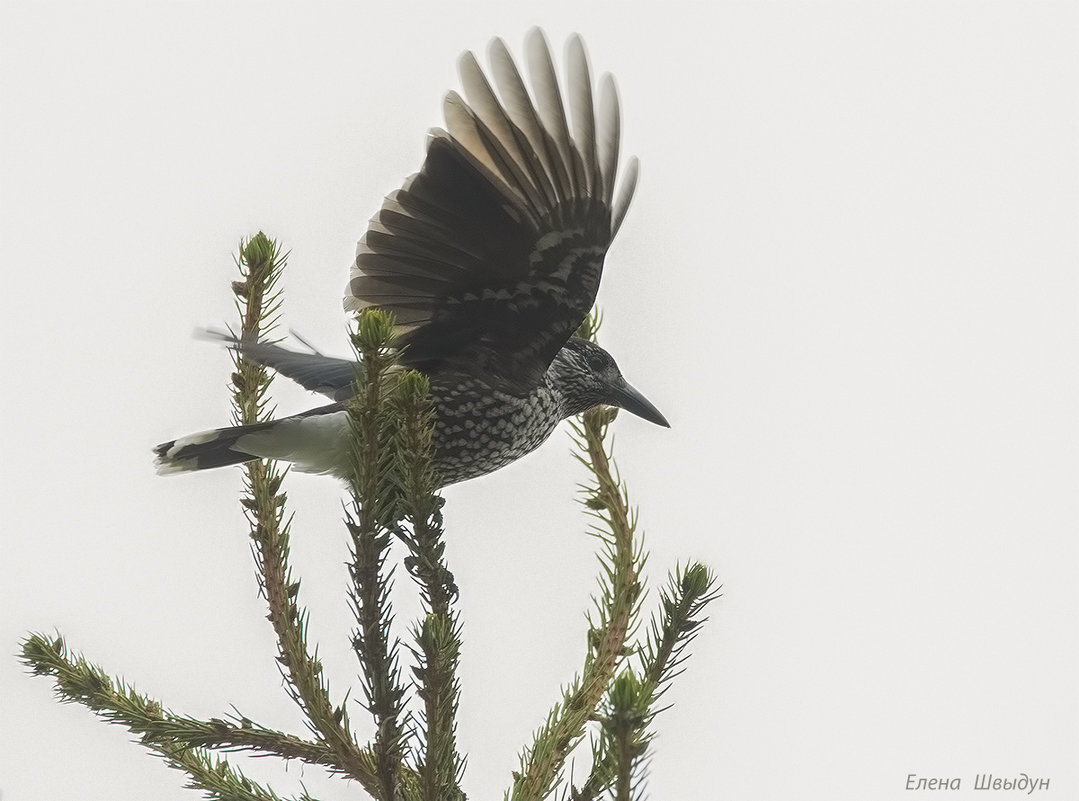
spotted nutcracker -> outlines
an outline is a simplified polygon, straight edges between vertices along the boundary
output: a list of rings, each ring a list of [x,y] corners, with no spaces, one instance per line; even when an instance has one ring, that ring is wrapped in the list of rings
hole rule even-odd
[[[387,197],[360,242],[343,304],[349,312],[377,306],[395,315],[402,364],[428,376],[435,413],[435,470],[442,486],[473,478],[503,467],[540,446],[563,419],[602,403],[619,407],[664,427],[668,422],[646,398],[625,381],[612,357],[596,344],[573,336],[595,302],[605,255],[625,215],[636,184],[637,160],[631,158],[617,181],[620,138],[620,108],[613,78],[603,75],[596,99],[583,43],[577,35],[567,42],[565,93],[560,86],[543,32],[532,30],[525,42],[531,94],[504,42],[495,38],[489,49],[491,83],[470,51],[458,61],[465,98],[451,91],[444,100],[445,128],[431,131],[423,168]],[[243,354],[335,402],[297,415],[251,425],[216,429],[164,443],[155,449],[160,473],[207,469],[266,457],[291,462],[298,470],[346,477],[348,470],[348,411],[356,365],[350,360],[294,351],[273,344],[232,342]]]

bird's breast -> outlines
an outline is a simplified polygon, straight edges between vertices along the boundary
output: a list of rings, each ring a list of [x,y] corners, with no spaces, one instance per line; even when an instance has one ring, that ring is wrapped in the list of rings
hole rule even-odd
[[[468,380],[447,387],[431,386],[436,416],[434,434],[436,457],[435,467],[444,485],[477,477],[505,466],[533,450],[548,438],[562,418],[560,403],[548,387],[542,385],[527,396],[520,397]]]

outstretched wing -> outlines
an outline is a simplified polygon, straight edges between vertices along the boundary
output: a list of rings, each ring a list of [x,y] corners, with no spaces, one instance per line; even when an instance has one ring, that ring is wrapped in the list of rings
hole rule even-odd
[[[522,394],[535,387],[560,349],[591,309],[597,294],[604,257],[628,207],[636,182],[637,162],[631,159],[615,191],[620,135],[620,110],[613,78],[606,74],[600,81],[597,103],[583,43],[576,34],[567,41],[565,93],[571,113],[567,115],[549,46],[542,32],[534,28],[525,41],[532,95],[504,43],[496,38],[489,49],[490,67],[497,93],[471,53],[462,55],[459,66],[465,98],[451,91],[444,100],[447,130],[433,130],[423,168],[386,199],[360,241],[345,299],[345,308],[354,311],[373,306],[394,312],[405,364],[431,374],[450,368],[484,376],[485,381]]]

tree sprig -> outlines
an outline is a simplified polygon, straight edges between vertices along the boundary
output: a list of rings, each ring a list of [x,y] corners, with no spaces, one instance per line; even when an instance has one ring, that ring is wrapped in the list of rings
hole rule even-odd
[[[354,780],[378,801],[465,801],[461,786],[465,763],[455,739],[461,692],[459,674],[462,624],[455,606],[459,593],[448,563],[433,434],[436,417],[427,377],[399,366],[392,316],[375,309],[361,313],[353,340],[358,359],[354,398],[348,403],[351,505],[345,511],[351,546],[349,598],[357,621],[350,640],[359,662],[366,709],[376,725],[373,742],[361,746],[352,730],[346,696],[334,701],[316,650],[308,642],[309,613],[300,601],[301,585],[290,567],[291,516],[286,513],[285,475],[272,461],[253,460],[245,465],[242,507],[249,524],[258,583],[278,645],[277,663],[287,692],[304,713],[310,736],[303,737],[262,725],[236,711],[206,721],[174,713],[69,650],[62,638],[31,633],[23,643],[21,658],[34,674],[52,676],[61,701],[81,703],[109,722],[127,727],[150,750],[187,775],[188,786],[217,801],[287,801],[214,753],[244,752],[312,763]],[[523,752],[506,797],[519,801],[545,799],[564,783],[565,761],[593,723],[592,768],[581,788],[565,783],[566,797],[590,801],[610,792],[617,801],[641,799],[659,701],[682,668],[689,644],[699,632],[704,608],[717,597],[714,575],[698,563],[675,569],[665,586],[643,642],[632,646],[644,593],[642,576],[646,558],[635,511],[612,457],[609,432],[616,410],[596,407],[572,422],[578,457],[590,473],[579,497],[592,521],[588,530],[598,543],[599,587],[589,621],[583,666]],[[243,356],[243,343],[264,341],[273,334],[282,305],[278,284],[288,255],[261,233],[242,243],[237,261],[241,279],[232,283],[240,319],[232,382],[235,424],[250,425],[269,419],[271,376],[263,366]],[[395,537],[409,549],[403,563],[420,591],[424,614],[409,627],[412,683],[406,682],[390,599],[394,571],[387,563]],[[594,340],[601,319],[594,313],[577,332]],[[415,718],[406,710],[410,691],[422,705]],[[304,792],[294,801],[315,801]]]
[[[375,720],[376,732],[373,746],[380,798],[395,799],[400,795],[405,756],[415,732],[405,709],[406,690],[401,679],[398,642],[391,633],[393,615],[390,594],[393,585],[392,570],[385,570],[398,501],[394,465],[392,413],[387,400],[396,376],[392,317],[377,309],[362,314],[352,340],[359,359],[356,380],[356,394],[348,406],[350,430],[349,448],[352,507],[346,514],[346,524],[351,536],[352,559],[349,568],[352,584],[350,594],[357,625],[351,642],[361,665],[361,682],[367,702],[365,706]]]

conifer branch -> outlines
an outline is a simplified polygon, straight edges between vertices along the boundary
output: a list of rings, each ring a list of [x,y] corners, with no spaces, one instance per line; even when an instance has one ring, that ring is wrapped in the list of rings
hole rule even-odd
[[[377,786],[369,755],[362,752],[350,732],[346,707],[332,702],[317,654],[312,655],[307,643],[307,611],[297,602],[301,582],[294,580],[289,563],[290,523],[284,520],[285,493],[278,493],[284,476],[272,461],[258,461],[245,464],[245,496],[241,501],[250,526],[259,585],[269,607],[269,618],[278,640],[278,662],[288,692],[307,717],[310,728],[324,740],[335,757],[334,770],[345,773],[370,790]],[[280,304],[279,294],[274,291],[287,260],[274,242],[260,233],[242,245],[238,264],[243,280],[232,284],[241,318],[241,341],[255,341],[272,331]],[[273,379],[265,368],[235,352],[236,369],[233,375],[235,416],[237,424],[250,424],[265,418],[265,396]]]
[[[642,765],[651,736],[646,730],[649,719],[649,706],[647,694],[636,675],[627,668],[614,680],[607,693],[607,714],[601,718],[601,725],[609,743],[609,758],[613,762],[615,778],[613,798],[617,801],[635,801],[643,785]]]
[[[435,801],[463,798],[459,785],[465,763],[457,752],[455,735],[460,689],[457,671],[461,646],[459,618],[450,606],[459,593],[445,561],[442,519],[442,499],[437,495],[438,481],[432,467],[434,455],[433,440],[434,415],[428,379],[416,371],[403,372],[390,397],[395,420],[394,449],[401,501],[398,515],[408,528],[397,526],[397,533],[411,551],[403,562],[420,589],[426,616],[411,628],[415,646],[411,649],[417,663],[412,672],[418,684],[416,692],[423,704],[421,745],[418,760],[422,798]]]
[[[398,526],[397,535],[409,548],[410,554],[405,560],[405,566],[419,586],[424,604],[429,614],[448,616],[450,604],[458,596],[458,589],[444,559],[445,546],[442,513],[443,499],[437,494],[438,480],[433,469],[434,450],[433,441],[434,410],[431,403],[428,377],[410,369],[402,374],[394,389],[390,399],[396,421],[393,449],[397,459],[395,471],[400,483],[400,502],[399,517],[408,524],[410,531]]]
[[[683,671],[682,665],[688,657],[684,650],[698,635],[700,627],[707,619],[700,617],[706,606],[720,596],[720,588],[716,586],[714,574],[702,563],[692,563],[684,568],[676,567],[668,577],[668,585],[661,590],[659,613],[652,618],[648,639],[641,654],[641,667],[646,687],[651,695],[653,703],[665,693],[673,679]]]
[[[205,791],[209,798],[224,801],[283,801],[273,791],[249,779],[240,771],[223,760],[213,758],[194,741],[189,741],[177,735],[194,730],[207,734],[209,729],[220,729],[225,740],[231,739],[226,731],[237,728],[222,721],[201,722],[175,715],[119,680],[114,680],[98,666],[88,663],[82,655],[70,655],[61,637],[50,638],[42,634],[32,634],[23,643],[21,658],[34,674],[53,676],[60,701],[82,704],[109,722],[123,726],[139,737],[143,746],[162,756],[169,765],[188,774],[188,787]],[[271,753],[325,763],[320,759],[307,759],[312,756],[326,757],[314,744],[294,738],[286,738],[280,741],[288,751],[294,747],[295,753],[286,755],[276,748],[266,750]],[[233,742],[229,748],[261,749],[264,743],[260,734],[249,732],[247,742]],[[304,793],[300,801],[314,801]]]
[[[572,423],[579,452],[578,458],[592,473],[595,483],[584,488],[583,502],[598,522],[591,530],[601,541],[601,596],[597,601],[597,619],[590,625],[588,649],[583,672],[565,691],[562,703],[551,711],[545,724],[534,737],[534,742],[522,755],[520,772],[515,774],[509,797],[515,801],[540,801],[555,788],[566,758],[583,736],[586,723],[592,718],[625,653],[625,643],[633,628],[641,596],[640,574],[644,561],[641,544],[635,540],[636,516],[630,509],[625,488],[617,478],[604,442],[607,430],[615,415],[614,410],[598,407],[586,412]]]
[[[334,772],[340,772],[336,755],[328,746],[277,730],[265,728],[242,716],[229,716],[230,719],[212,718],[206,721],[168,713],[159,729],[162,737],[190,746],[225,751],[244,751],[257,752],[258,756],[274,755],[285,759],[298,759],[310,764],[319,764]]]
[[[674,678],[681,673],[687,656],[685,650],[697,635],[704,620],[701,615],[706,606],[720,596],[714,575],[701,563],[694,563],[684,568],[676,567],[669,576],[667,585],[661,591],[659,609],[652,619],[646,643],[638,650],[639,668],[637,672],[625,671],[612,684],[599,715],[600,737],[593,750],[593,767],[589,777],[581,789],[570,792],[574,801],[591,801],[614,786],[616,800],[637,798],[643,789],[644,771],[653,735],[648,731],[654,719],[664,709],[655,707]]]
[[[459,787],[464,768],[464,761],[456,751],[455,731],[460,689],[457,673],[461,645],[459,624],[456,615],[441,615],[431,613],[412,630],[417,645],[413,652],[418,662],[413,671],[418,683],[416,691],[423,704],[423,749],[419,756],[418,770],[422,789],[422,798],[426,801],[448,801],[465,798]]]
[[[306,715],[314,740],[260,726],[239,713],[203,721],[173,713],[68,651],[62,639],[33,634],[23,643],[22,660],[35,673],[54,677],[60,700],[78,702],[138,735],[142,744],[188,775],[188,786],[221,801],[284,801],[208,750],[249,752],[318,764],[356,780],[378,801],[465,801],[460,786],[465,761],[457,751],[455,726],[460,696],[461,623],[453,605],[459,593],[446,563],[439,479],[434,473],[433,410],[427,377],[398,366],[391,315],[372,309],[361,314],[353,342],[360,358],[353,399],[348,406],[351,505],[345,519],[351,536],[350,597],[357,623],[351,641],[359,660],[366,705],[377,727],[372,746],[361,747],[353,736],[344,702],[334,704],[317,654],[307,644],[308,613],[298,602],[300,586],[289,566],[290,523],[281,486],[284,476],[271,460],[247,463],[243,507],[250,526],[259,585],[278,641],[278,664],[288,693]],[[637,521],[605,440],[616,410],[596,407],[572,422],[580,461],[589,469],[593,481],[582,488],[581,500],[594,520],[588,531],[599,540],[600,590],[590,622],[584,665],[523,754],[507,799],[540,801],[558,787],[567,756],[583,738],[588,721],[599,722],[591,774],[581,789],[566,787],[569,798],[591,801],[612,791],[616,801],[638,801],[642,794],[656,705],[686,659],[685,649],[698,633],[703,608],[717,596],[712,574],[698,563],[673,571],[644,644],[631,652],[625,645],[636,629],[642,595],[643,546],[636,534]],[[256,342],[273,331],[281,299],[275,290],[286,257],[262,233],[242,244],[238,265],[243,280],[234,283],[242,342]],[[393,536],[407,545],[406,569],[420,588],[425,615],[412,626],[415,690],[423,705],[418,724],[406,713],[397,639],[392,638],[391,571],[385,565]],[[232,379],[236,424],[266,420],[270,375],[237,348]],[[592,315],[577,333],[594,339],[600,317]],[[625,667],[627,653],[636,653],[637,669]],[[315,801],[304,792],[296,801]]]
[[[281,252],[277,243],[260,232],[248,240],[241,241],[236,264],[242,280],[232,283],[236,309],[240,319],[241,332],[239,340],[253,342],[266,337],[276,326],[282,298],[277,287],[290,254]],[[266,369],[255,361],[243,358],[235,349],[233,355],[235,370],[232,376],[233,392],[233,418],[237,425],[251,424],[266,418],[266,396],[272,381]]]
[[[396,375],[392,318],[382,311],[371,310],[361,314],[352,340],[360,360],[356,383],[357,392],[349,406],[352,509],[346,512],[346,525],[352,538],[351,599],[357,623],[352,642],[360,663],[367,708],[375,720],[376,732],[372,749],[378,781],[377,798],[393,801],[401,794],[406,750],[414,732],[404,709],[405,690],[401,682],[398,643],[391,635],[393,616],[389,596],[392,586],[392,569],[383,575],[397,510],[398,489],[394,485],[392,429],[392,413],[386,400]]]

